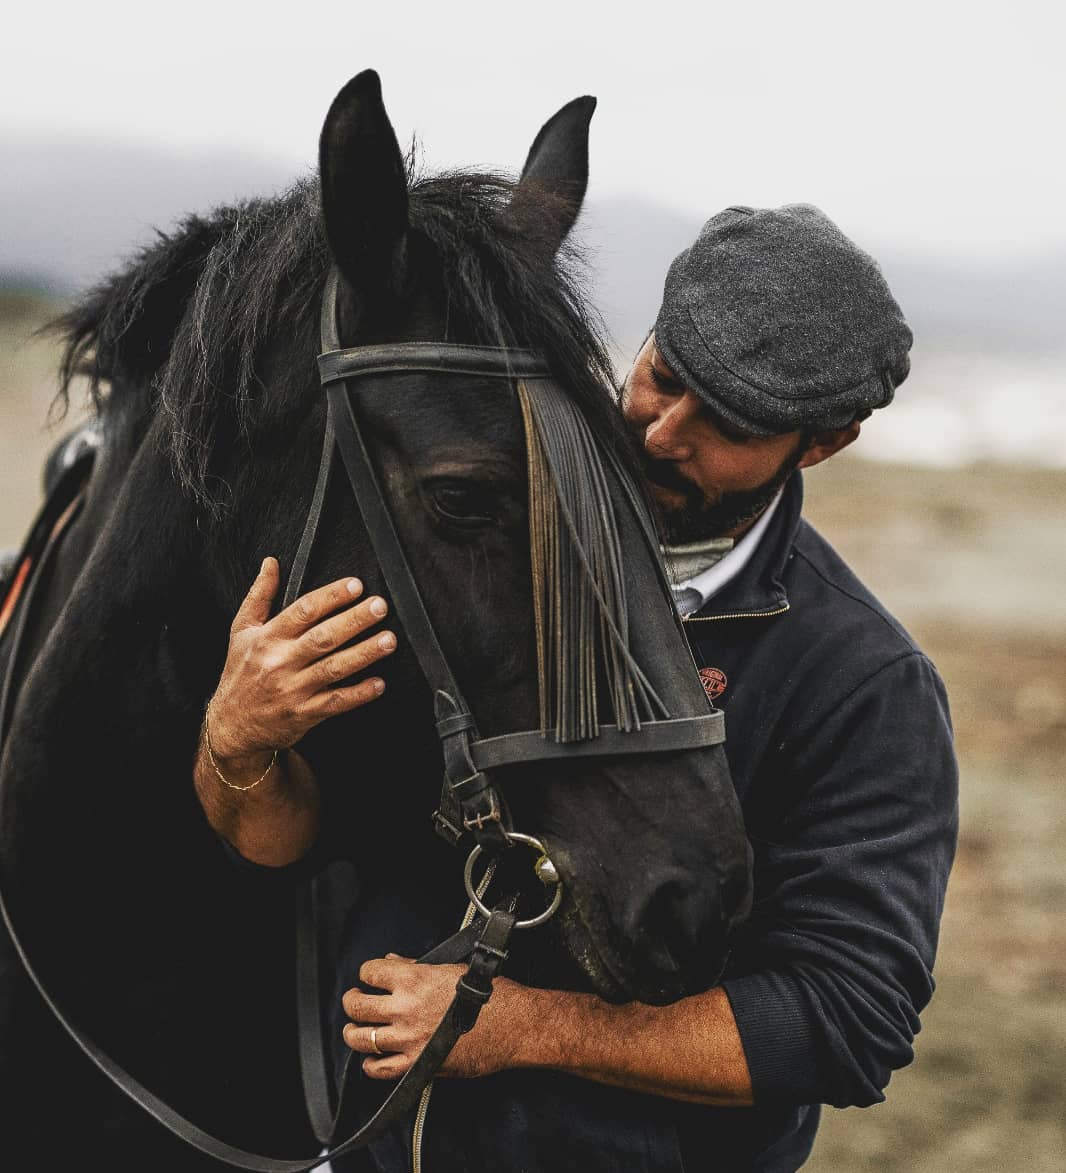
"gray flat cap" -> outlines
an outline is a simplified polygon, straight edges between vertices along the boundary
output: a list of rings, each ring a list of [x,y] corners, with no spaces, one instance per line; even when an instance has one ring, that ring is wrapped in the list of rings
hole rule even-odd
[[[803,204],[763,210],[733,206],[708,220],[694,244],[675,259],[669,270],[655,330],[657,346],[674,374],[732,424],[754,434],[771,435],[806,428],[843,428],[859,414],[887,404],[908,372],[912,334],[875,261],[845,236],[818,208]]]

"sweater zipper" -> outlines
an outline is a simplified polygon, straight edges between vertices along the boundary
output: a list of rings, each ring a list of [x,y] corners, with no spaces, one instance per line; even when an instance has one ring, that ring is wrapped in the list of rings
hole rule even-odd
[[[775,610],[755,612],[736,613],[708,616],[689,616],[682,619],[682,623],[708,622],[752,618],[763,618],[777,616],[790,610],[790,604],[786,605]]]
[[[433,1087],[432,1080],[423,1090],[416,1113],[412,1135],[412,1173],[422,1173],[422,1144],[425,1123]],[[476,890],[479,899],[483,897],[490,883],[496,867],[495,861],[491,861]],[[473,921],[476,911],[475,903],[470,902],[460,925],[460,930],[466,929]]]

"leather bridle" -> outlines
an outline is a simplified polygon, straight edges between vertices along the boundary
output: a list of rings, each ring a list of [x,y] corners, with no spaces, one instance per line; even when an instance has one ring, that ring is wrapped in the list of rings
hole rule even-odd
[[[487,771],[518,764],[534,764],[553,760],[694,749],[720,744],[725,738],[721,711],[691,717],[643,721],[630,732],[613,725],[601,725],[595,739],[563,742],[537,728],[482,739],[427,612],[382,493],[362,435],[353,399],[395,374],[415,372],[497,379],[509,384],[520,378],[535,391],[538,380],[551,380],[552,374],[541,356],[528,350],[420,342],[340,349],[337,321],[337,272],[333,271],[326,282],[321,321],[322,353],[318,360],[320,379],[327,392],[328,416],[316,488],[286,591],[286,605],[298,596],[320,522],[336,448],[339,452],[395,610],[434,697],[437,731],[443,752],[445,775],[440,808],[435,817],[439,833],[456,845],[468,835],[485,850],[506,848],[501,803]],[[657,561],[659,556],[653,526],[635,496],[629,499]]]
[[[0,885],[0,913],[28,975],[59,1024],[104,1075],[163,1126],[209,1157],[260,1173],[303,1173],[329,1159],[369,1145],[409,1114],[462,1033],[471,1029],[506,958],[511,931],[543,923],[544,914],[517,921],[513,896],[490,909],[471,888],[474,857],[484,851],[496,856],[517,841],[540,851],[535,873],[553,892],[548,908],[554,912],[562,895],[561,881],[541,842],[512,830],[489,771],[566,759],[690,750],[720,744],[724,739],[723,715],[718,710],[692,717],[645,720],[629,731],[606,723],[587,741],[561,741],[539,728],[482,739],[423,602],[372,465],[352,400],[396,374],[418,372],[524,382],[532,387],[553,377],[542,357],[528,350],[420,342],[341,349],[337,323],[338,274],[333,270],[326,281],[321,320],[320,380],[327,393],[327,417],[317,483],[287,585],[285,604],[299,596],[319,529],[337,451],[348,477],[396,613],[431,690],[444,764],[442,798],[434,819],[439,834],[457,846],[470,845],[465,886],[481,914],[470,924],[419,960],[426,963],[469,961],[451,1006],[420,1056],[369,1121],[331,1150],[305,1160],[276,1159],[247,1152],[209,1135],[173,1110],[116,1063],[67,1018],[38,977],[16,931]],[[332,1137],[342,1113],[351,1055],[343,1073],[339,1098],[331,1094],[321,1039],[314,933],[304,920],[298,952],[310,997],[301,996],[301,1063],[311,1124],[323,1145]],[[6,742],[19,647],[28,628],[40,578],[37,574],[21,600],[8,671],[0,695],[0,751]],[[629,485],[625,494],[655,558],[659,557],[653,526]],[[52,545],[39,563],[46,565],[55,552]]]

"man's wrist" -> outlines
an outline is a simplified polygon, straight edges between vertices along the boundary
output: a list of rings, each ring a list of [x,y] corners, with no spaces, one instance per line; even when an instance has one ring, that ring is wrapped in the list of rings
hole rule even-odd
[[[209,790],[217,793],[219,802],[225,799],[229,807],[238,799],[242,807],[265,804],[273,805],[286,796],[292,788],[289,779],[290,770],[289,751],[279,750],[276,759],[273,752],[255,751],[245,754],[221,755],[214,743],[214,726],[210,744],[205,729],[200,738],[198,773]]]
[[[268,775],[274,772],[272,768],[283,751],[268,747],[248,747],[237,737],[233,736],[228,722],[220,719],[210,703],[205,713],[202,732],[202,747],[213,773],[219,776],[219,780],[234,789],[259,788],[255,784],[260,779],[265,783]]]

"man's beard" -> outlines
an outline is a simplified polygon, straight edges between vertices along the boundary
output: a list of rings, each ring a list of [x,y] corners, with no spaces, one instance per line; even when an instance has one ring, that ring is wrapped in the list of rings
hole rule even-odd
[[[674,546],[723,537],[757,518],[773,500],[782,486],[798,465],[809,444],[809,437],[804,433],[793,452],[786,457],[774,475],[762,484],[751,489],[722,493],[715,501],[707,501],[699,488],[679,472],[675,462],[648,457],[645,450],[645,475],[648,480],[681,496],[684,502],[679,506],[659,506],[659,527],[664,544]]]

